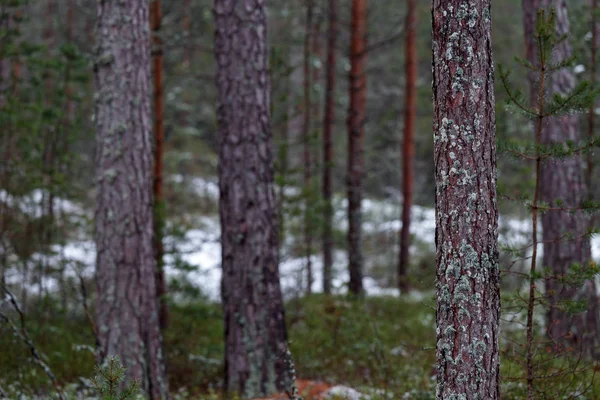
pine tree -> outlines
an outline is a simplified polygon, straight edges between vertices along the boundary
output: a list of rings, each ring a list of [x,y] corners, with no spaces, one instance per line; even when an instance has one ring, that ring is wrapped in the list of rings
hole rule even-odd
[[[350,102],[348,120],[348,155],[347,178],[348,206],[348,252],[350,281],[349,289],[352,294],[359,295],[363,293],[363,265],[364,259],[362,251],[361,231],[362,227],[362,214],[361,205],[363,193],[364,159],[364,127],[366,116],[366,48],[367,0],[352,0],[351,32],[349,90]]]
[[[322,194],[324,205],[324,215],[322,243],[323,249],[323,289],[324,293],[329,294],[331,290],[333,255],[333,243],[332,224],[333,216],[332,193],[332,172],[334,160],[333,133],[335,118],[335,97],[337,54],[336,51],[338,31],[337,24],[337,11],[338,7],[337,0],[329,0],[329,11],[328,16],[329,22],[326,73],[327,79],[325,93],[325,104],[323,138],[323,165]]]
[[[291,383],[286,361],[286,331],[278,268],[278,254],[277,205],[274,192],[273,151],[270,115],[270,85],[267,42],[265,2],[232,2],[225,0],[216,0],[214,10],[216,21],[215,52],[217,67],[216,81],[218,97],[217,113],[219,132],[219,178],[220,194],[219,207],[221,226],[222,260],[222,296],[225,324],[225,374],[226,390],[239,393],[248,398],[266,396],[289,388]]]
[[[165,134],[164,129],[164,94],[163,71],[163,51],[160,34],[162,19],[161,0],[153,0],[150,5],[150,22],[152,33],[152,46],[153,83],[154,137],[154,199],[155,207],[154,226],[155,246],[157,269],[156,277],[157,287],[157,294],[160,306],[160,325],[163,330],[167,327],[168,311],[166,297],[166,282],[164,270],[164,252],[163,237],[165,213],[165,208],[163,192],[163,166]]]
[[[582,141],[578,115],[564,112],[565,107],[573,112],[586,103],[576,104],[573,100],[588,101],[588,97],[582,96],[582,87],[576,87],[574,74],[568,66],[574,61],[571,55],[571,47],[567,38],[569,27],[566,2],[562,0],[525,0],[524,4],[525,16],[525,31],[527,47],[527,61],[531,66],[529,76],[532,104],[537,104],[547,110],[539,144],[546,146],[562,145],[567,142],[576,143]],[[594,280],[588,280],[583,287],[576,289],[562,283],[557,277],[567,275],[572,265],[585,265],[591,261],[591,249],[589,237],[584,235],[588,231],[589,219],[583,212],[546,211],[542,213],[543,267],[551,270],[552,274],[545,282],[549,303],[548,316],[549,336],[560,348],[560,343],[581,340],[590,352],[597,352],[600,328]],[[551,157],[541,160],[540,171],[540,201],[547,205],[575,209],[587,199],[587,189],[583,174],[583,162],[581,154],[574,153],[568,157]],[[545,46],[552,46],[552,54],[544,54],[546,61],[540,55],[539,35],[536,31],[536,14],[538,9],[554,6],[556,11],[553,17],[556,31],[556,38],[549,38]],[[536,73],[544,61],[548,64],[544,78],[550,96],[560,96],[568,98],[571,93],[579,95],[553,115],[556,105],[551,104],[544,107],[545,97],[540,99],[539,93],[533,93],[539,88],[541,79]],[[585,316],[569,316],[561,305],[566,301],[586,298],[591,308]],[[564,241],[566,235],[571,235],[572,239]]]
[[[437,344],[437,399],[500,399],[498,339],[500,312],[498,249],[498,216],[496,192],[495,105],[491,35],[491,0],[469,3],[459,0],[433,0],[434,149],[436,182]]]
[[[312,104],[312,84],[311,68],[313,53],[312,45],[314,33],[313,29],[314,21],[314,12],[315,6],[313,0],[306,1],[306,19],[304,43],[303,78],[304,100],[302,137],[303,147],[303,198],[304,204],[303,239],[304,255],[306,259],[307,289],[306,290],[307,294],[311,294],[312,288],[313,277],[312,268],[312,236],[311,195],[313,168],[311,139],[312,119],[312,114],[314,110]]]
[[[97,252],[97,296],[96,317],[102,358],[115,355],[123,361],[129,379],[137,379],[146,395],[152,399],[168,399],[168,392],[159,322],[159,311],[156,289],[156,260],[154,250],[153,220],[152,127],[151,120],[149,6],[148,1],[136,0],[125,2],[102,2],[98,4],[97,33],[95,63],[96,100],[95,119],[97,130],[95,236]]]
[[[417,9],[416,0],[407,0],[405,52],[406,84],[404,119],[404,127],[402,157],[403,166],[403,175],[402,190],[403,194],[402,225],[400,235],[400,246],[398,266],[398,288],[406,291],[409,287],[408,277],[410,234],[411,212],[413,199],[414,177],[413,164],[415,149],[414,136],[416,117],[417,52],[416,41]]]
[[[581,153],[595,143],[593,139],[587,143],[573,140],[577,135],[577,112],[588,108],[599,94],[586,80],[575,86],[571,68],[574,59],[570,55],[566,33],[566,8],[562,2],[560,11],[533,8],[533,4],[525,4],[525,24],[527,36],[527,59],[517,59],[529,72],[530,89],[529,100],[510,82],[510,73],[501,67],[500,75],[508,96],[507,107],[533,120],[535,129],[535,143],[524,145],[514,142],[502,143],[502,149],[520,159],[535,162],[534,176],[535,184],[532,198],[521,199],[531,211],[532,235],[532,256],[522,254],[522,249],[510,249],[513,253],[530,258],[529,295],[525,307],[527,311],[524,362],[527,374],[527,393],[529,400],[561,391],[561,381],[548,382],[545,378],[549,373],[559,377],[582,373],[588,368],[582,359],[597,351],[596,336],[598,313],[593,279],[598,270],[590,260],[589,232],[585,212],[596,209],[598,205],[585,201]],[[534,309],[541,304],[548,306],[548,324],[543,329],[535,323]],[[543,265],[539,266],[538,253],[541,244],[544,250]],[[543,226],[542,241],[538,236],[539,215]],[[541,291],[539,281],[545,282]],[[516,295],[518,304],[522,296]],[[548,223],[559,224],[555,228]],[[544,385],[539,384],[543,378]]]

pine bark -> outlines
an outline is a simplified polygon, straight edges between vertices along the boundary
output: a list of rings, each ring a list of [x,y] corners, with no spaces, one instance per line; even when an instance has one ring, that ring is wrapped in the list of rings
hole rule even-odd
[[[165,330],[168,320],[168,310],[166,298],[167,291],[163,260],[164,256],[163,236],[164,220],[163,170],[164,146],[165,135],[164,130],[164,96],[163,73],[163,55],[162,42],[159,36],[161,28],[162,16],[160,0],[153,0],[150,5],[150,19],[152,35],[153,94],[154,116],[154,194],[155,214],[154,227],[155,247],[157,268],[156,272],[157,292],[160,308],[160,314],[159,318],[161,329]]]
[[[239,392],[245,397],[263,397],[288,388],[290,383],[285,361],[286,343],[286,332],[277,261],[278,251],[278,240],[275,190],[274,186],[272,130],[269,111],[270,92],[265,5],[265,0],[240,1],[216,0],[214,10],[216,21],[215,51],[217,66],[216,80],[218,105],[220,210],[223,272],[222,291],[225,325],[225,374],[226,390]]]
[[[323,166],[322,193],[324,204],[324,217],[322,242],[323,250],[323,290],[325,294],[331,294],[333,255],[333,235],[332,227],[333,219],[332,190],[332,171],[334,160],[333,137],[333,131],[335,120],[335,103],[336,69],[337,61],[336,52],[338,28],[337,27],[337,13],[338,5],[337,0],[329,0],[329,15],[328,40],[326,74],[326,83],[323,140]]]
[[[433,0],[434,149],[436,186],[437,339],[437,399],[496,399],[500,398],[498,340],[500,311],[498,249],[498,219],[496,187],[495,109],[491,31],[491,17],[490,0],[468,3],[461,0]]]
[[[417,7],[416,0],[408,0],[407,5],[405,51],[406,87],[405,100],[403,146],[402,152],[403,170],[403,184],[402,188],[403,196],[402,225],[400,233],[400,245],[398,269],[398,287],[402,292],[409,289],[408,275],[410,236],[411,212],[413,200],[414,182],[413,162],[415,151],[414,133],[415,129],[416,115],[417,54],[416,41]]]
[[[561,351],[566,346],[576,346],[589,355],[598,355],[600,327],[598,301],[596,295],[596,283],[592,280],[585,281],[582,287],[577,288],[560,282],[560,278],[566,275],[574,264],[585,265],[591,261],[591,248],[589,238],[585,234],[589,226],[589,220],[583,212],[550,211],[542,214],[543,266],[553,272],[545,281],[546,296],[549,302],[548,314],[548,337],[555,342],[555,351]],[[583,170],[583,159],[579,153],[564,159],[548,159],[541,165],[541,200],[547,204],[557,206],[556,200],[562,200],[562,207],[577,209],[586,198],[587,192]],[[554,7],[556,11],[557,34],[564,35],[569,33],[569,22],[565,0],[525,0],[524,4],[525,18],[525,33],[528,43],[528,60],[537,65],[536,49],[532,44],[537,9],[542,8]],[[581,139],[579,117],[575,115],[567,115],[557,118],[550,118],[542,131],[542,144],[549,145],[570,140],[577,144]],[[549,95],[556,93],[566,94],[575,87],[575,76],[571,69],[565,68],[550,75]],[[588,304],[588,310],[583,313],[571,315],[561,307],[562,302],[586,300]],[[557,46],[553,55],[555,61],[570,58],[572,51],[569,41],[565,40]],[[536,81],[529,81],[532,87],[536,86]],[[573,239],[566,238],[565,234],[571,234]]]
[[[361,233],[362,217],[361,205],[362,199],[362,184],[364,173],[364,127],[366,116],[366,48],[367,0],[352,0],[350,61],[349,88],[350,103],[348,119],[348,157],[347,178],[348,212],[348,252],[350,281],[349,289],[352,294],[359,295],[363,293],[363,261]]]
[[[307,287],[306,290],[307,294],[311,294],[312,288],[313,277],[312,270],[312,232],[310,211],[311,203],[312,162],[311,151],[311,115],[313,111],[311,95],[312,88],[311,71],[311,61],[312,55],[311,48],[313,33],[313,17],[314,7],[313,0],[308,0],[306,7],[307,14],[306,19],[304,46],[303,82],[304,96],[304,120],[302,136],[303,146],[303,182],[305,194],[304,205],[304,223],[303,230],[304,250],[306,261]]]
[[[118,355],[126,368],[128,379],[138,379],[147,396],[152,399],[166,399],[168,395],[156,292],[156,260],[154,250],[153,223],[152,128],[150,104],[151,94],[149,12],[148,1],[132,0],[125,2],[98,2],[97,49],[94,66],[96,93],[95,118],[97,130],[95,236],[97,251],[96,272],[97,296],[96,317],[102,358],[111,355]]]

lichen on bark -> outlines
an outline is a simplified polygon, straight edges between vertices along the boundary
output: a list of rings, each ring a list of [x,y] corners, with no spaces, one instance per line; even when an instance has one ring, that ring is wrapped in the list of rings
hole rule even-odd
[[[94,70],[96,87],[94,118],[97,130],[96,151],[96,181],[95,238],[97,250],[96,277],[98,299],[96,312],[101,358],[117,354],[126,368],[128,379],[139,379],[142,388],[150,399],[168,399],[168,388],[159,326],[155,278],[156,263],[153,247],[152,155],[150,105],[150,58],[148,2],[143,0],[126,1],[104,1],[98,3],[97,38]]]
[[[236,392],[247,398],[264,397],[289,388],[291,383],[286,361],[287,347],[283,305],[278,272],[278,230],[274,184],[272,131],[269,112],[271,87],[269,79],[265,0],[216,0],[214,10],[216,26],[215,42],[217,101],[217,115],[219,131],[219,178],[220,194],[219,207],[221,226],[222,260],[222,295],[225,325],[225,379],[227,392]]]
[[[437,356],[438,366],[436,395],[438,399],[499,399],[498,327],[500,312],[497,225],[495,126],[490,1],[433,0],[434,141],[436,180],[437,314]]]

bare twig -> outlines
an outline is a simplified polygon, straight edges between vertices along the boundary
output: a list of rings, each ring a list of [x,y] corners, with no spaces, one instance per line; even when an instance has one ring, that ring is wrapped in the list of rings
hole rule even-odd
[[[404,28],[401,29],[401,30],[397,32],[386,38],[380,40],[369,45],[365,48],[364,53],[369,53],[392,44],[401,38],[404,34]]]
[[[42,368],[46,375],[50,378],[59,399],[64,400],[64,396],[63,395],[56,377],[48,365],[43,359],[29,335],[26,329],[24,315],[13,294],[3,285],[3,290],[6,294],[9,301],[19,316],[20,322],[20,328],[16,326],[10,318],[0,310],[0,319],[4,320],[11,328],[13,332],[29,349],[35,363]]]
[[[92,332],[94,336],[95,344],[95,353],[97,354],[100,348],[100,343],[99,338],[97,332],[96,325],[88,307],[88,296],[86,287],[85,282],[82,275],[81,275],[80,271],[76,271],[77,276],[79,280],[81,299],[83,307],[85,313]]]

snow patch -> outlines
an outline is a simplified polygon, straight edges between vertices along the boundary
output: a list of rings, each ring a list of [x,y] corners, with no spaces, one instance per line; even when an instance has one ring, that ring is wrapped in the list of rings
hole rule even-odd
[[[364,394],[350,387],[341,385],[336,385],[338,386],[334,386],[325,392],[324,397],[327,398],[340,397],[347,400],[366,400],[370,399],[370,396]]]
[[[44,215],[44,211],[41,205],[42,200],[49,195],[46,190],[36,189],[22,196],[15,196],[0,188],[0,202],[5,204],[9,207],[18,209],[25,214],[38,219]],[[58,197],[54,197],[54,213],[74,214],[81,215],[86,213],[80,205],[72,201]]]

